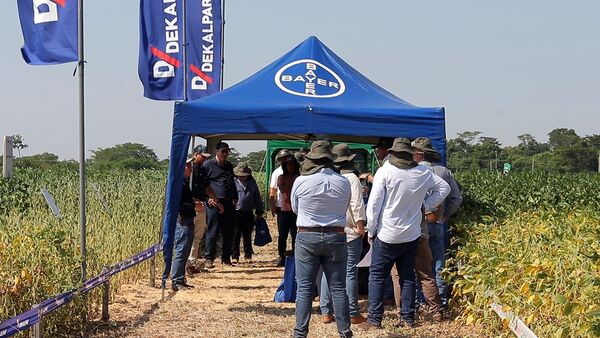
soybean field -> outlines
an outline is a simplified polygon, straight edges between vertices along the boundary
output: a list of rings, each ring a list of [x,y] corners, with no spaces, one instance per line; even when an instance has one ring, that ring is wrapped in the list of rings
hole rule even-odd
[[[452,308],[461,323],[483,327],[494,336],[514,336],[507,328],[509,322],[500,320],[491,307],[492,303],[500,304],[503,310],[517,314],[539,337],[600,337],[600,176],[596,174],[517,173],[506,175],[489,172],[465,172],[455,175],[461,185],[465,200],[458,214],[449,221],[452,229],[451,257],[445,277],[452,285]],[[13,180],[0,182],[0,322],[26,310],[40,301],[80,285],[79,217],[77,172],[64,169],[39,171],[18,169]],[[88,178],[88,277],[98,274],[103,268],[141,251],[159,241],[161,213],[167,173],[159,170],[91,171]],[[45,334],[78,330],[85,309],[90,317],[98,313],[101,291],[95,290],[89,295],[87,310],[78,299],[44,319]],[[149,262],[111,278],[111,291],[118,294],[120,285],[148,278]],[[53,215],[40,191],[43,186],[51,193],[61,211],[61,219]],[[264,184],[262,176],[256,174],[259,185]],[[158,257],[158,270],[162,267],[162,259]]]

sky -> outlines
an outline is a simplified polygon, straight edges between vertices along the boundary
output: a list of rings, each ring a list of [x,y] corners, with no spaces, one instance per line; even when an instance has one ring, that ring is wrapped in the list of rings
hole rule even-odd
[[[402,99],[418,106],[443,106],[446,110],[447,137],[453,138],[462,131],[480,130],[483,136],[497,137],[504,146],[518,144],[517,136],[528,132],[542,142],[546,142],[548,132],[555,128],[572,128],[581,136],[600,133],[600,19],[600,0],[519,0],[485,1],[476,0],[432,1],[385,0],[375,1],[329,0],[284,1],[280,0],[226,0],[224,87],[228,87],[246,78],[287,52],[310,35],[315,35],[338,55],[373,81]],[[143,97],[143,88],[137,76],[139,0],[98,0],[85,2],[86,108],[86,152],[127,142],[141,143],[155,150],[159,158],[168,158],[174,103],[149,100]],[[0,12],[3,80],[0,84],[0,136],[21,134],[29,147],[22,152],[23,156],[46,152],[56,153],[62,159],[76,159],[78,155],[78,80],[73,75],[74,63],[52,66],[30,66],[23,61],[19,50],[23,43],[15,0],[5,0],[6,6]],[[265,149],[265,142],[230,142],[242,153]]]

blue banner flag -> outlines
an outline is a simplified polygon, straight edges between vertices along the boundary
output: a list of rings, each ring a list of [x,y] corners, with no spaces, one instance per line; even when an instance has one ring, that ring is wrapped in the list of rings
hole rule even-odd
[[[221,0],[186,0],[187,4],[186,13],[186,19],[187,61],[188,99],[193,100],[198,99],[220,91],[221,87],[222,57],[222,35],[223,21]]]
[[[138,71],[140,79],[144,87],[144,96],[157,100],[182,100],[184,96],[184,75],[187,82],[187,98],[194,100],[221,91],[221,68],[222,28],[223,24],[221,0],[141,0],[140,17],[140,46]],[[186,15],[185,26],[187,48],[186,53],[186,60],[183,59],[183,4],[186,4]]]
[[[182,29],[181,10],[182,0],[140,0],[140,38],[138,72],[141,81],[144,87],[144,96],[156,100],[183,100],[183,71],[184,67],[182,45]]]
[[[77,24],[77,16],[78,6],[76,0],[17,0],[18,9],[24,40],[24,46],[21,50],[24,59],[28,64],[39,65],[57,64],[78,61]]]

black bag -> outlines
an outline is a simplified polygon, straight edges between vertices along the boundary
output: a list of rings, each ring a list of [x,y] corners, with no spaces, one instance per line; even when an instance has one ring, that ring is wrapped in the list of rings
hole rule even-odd
[[[259,246],[263,246],[271,242],[272,242],[272,238],[270,234],[268,226],[265,219],[264,218],[260,218],[255,221],[255,232],[254,245]]]

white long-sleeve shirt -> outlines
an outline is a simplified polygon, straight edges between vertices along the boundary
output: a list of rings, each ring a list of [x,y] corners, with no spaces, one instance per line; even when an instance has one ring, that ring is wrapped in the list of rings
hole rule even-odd
[[[350,183],[347,179],[327,168],[310,175],[296,177],[291,192],[291,202],[293,211],[297,214],[297,226],[302,227],[319,227],[330,226],[345,227],[347,223],[346,218],[346,212],[350,201],[351,191]]]
[[[420,225],[422,217],[421,207],[423,206],[426,213],[435,209],[450,192],[450,187],[445,181],[434,174],[426,167],[420,165],[410,169],[399,169],[387,161],[375,174],[367,208],[368,229],[370,238],[375,235],[382,241],[388,243],[402,243],[414,241],[421,235]]]
[[[282,203],[281,196],[281,192],[280,192],[277,184],[279,176],[283,175],[283,170],[281,166],[278,166],[273,172],[271,176],[269,187],[270,188],[272,188],[277,189],[276,204],[276,206],[280,208]]]
[[[362,186],[359,179],[356,174],[352,173],[341,174],[349,180],[351,188],[351,196],[350,203],[348,207],[346,215],[347,219],[347,226],[345,230],[347,237],[347,241],[349,242],[360,237],[355,231],[357,221],[366,221],[366,212],[362,195]]]

